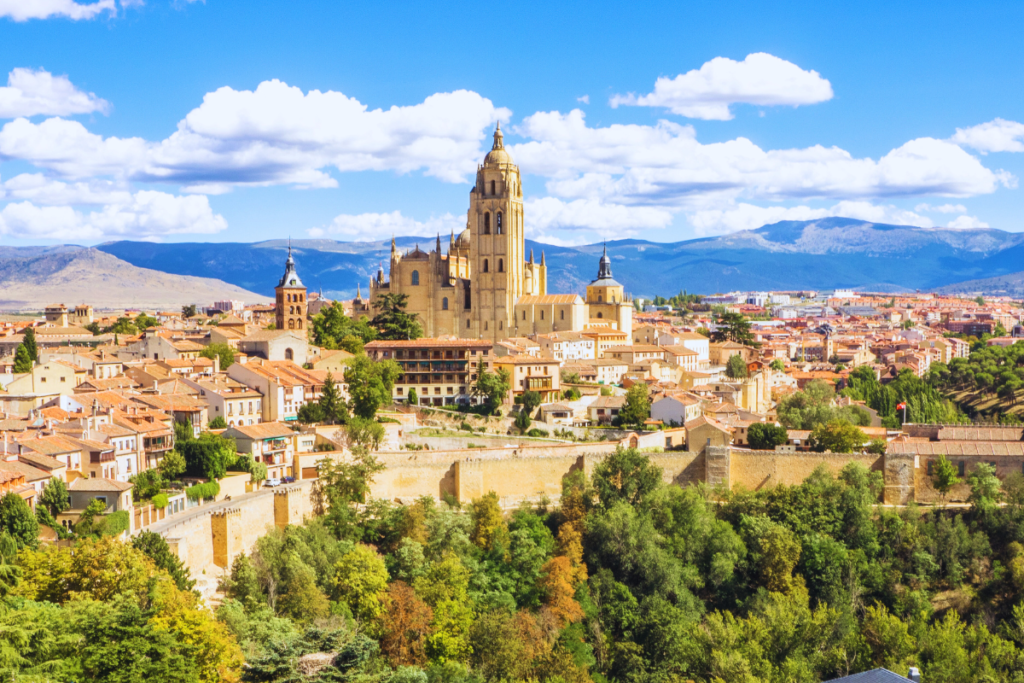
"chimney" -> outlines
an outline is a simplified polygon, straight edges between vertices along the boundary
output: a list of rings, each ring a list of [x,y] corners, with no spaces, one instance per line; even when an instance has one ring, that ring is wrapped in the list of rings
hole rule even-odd
[[[908,678],[915,683],[921,683],[921,679],[920,670],[916,667],[910,667],[909,669]]]

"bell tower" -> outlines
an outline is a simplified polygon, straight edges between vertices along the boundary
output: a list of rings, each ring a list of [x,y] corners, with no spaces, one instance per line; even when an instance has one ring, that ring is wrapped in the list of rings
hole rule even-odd
[[[297,273],[289,239],[288,256],[286,262],[286,270],[275,290],[276,295],[275,316],[275,325],[278,330],[305,330],[307,303],[306,297],[307,291]]]
[[[499,341],[509,336],[514,325],[512,321],[514,303],[523,293],[525,261],[525,247],[522,190],[519,170],[504,147],[499,123],[493,135],[493,146],[478,169],[475,187],[471,190],[468,221],[471,232],[470,249],[472,289],[470,318],[477,338]]]

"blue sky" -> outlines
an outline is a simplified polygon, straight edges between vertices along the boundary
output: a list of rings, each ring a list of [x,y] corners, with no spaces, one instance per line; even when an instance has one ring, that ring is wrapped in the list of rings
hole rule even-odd
[[[527,235],[540,241],[569,244],[633,236],[662,242],[728,233],[780,220],[839,215],[922,226],[1024,230],[1020,179],[1024,170],[1024,40],[1024,3],[804,3],[507,3],[378,3],[146,0],[0,0],[0,244],[96,243],[109,240],[252,241],[290,236],[349,240],[462,229],[474,167],[490,145],[494,121],[501,120],[505,141],[525,175]]]

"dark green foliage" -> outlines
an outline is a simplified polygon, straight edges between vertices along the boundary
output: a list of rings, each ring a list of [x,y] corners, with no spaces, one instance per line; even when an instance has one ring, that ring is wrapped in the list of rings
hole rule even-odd
[[[738,355],[733,355],[729,357],[726,368],[726,373],[730,378],[737,379],[747,378],[748,372],[746,364],[742,357]]]
[[[788,439],[788,432],[785,427],[769,423],[753,423],[748,429],[747,434],[747,438],[750,448],[760,450],[774,450],[775,446],[787,444]]]
[[[223,478],[229,465],[234,462],[237,457],[234,439],[228,438],[207,432],[202,433],[198,439],[191,438],[191,434],[182,429],[177,435],[175,447],[184,457],[187,467],[186,471],[188,475],[213,480]]]
[[[414,340],[423,336],[423,330],[418,320],[417,314],[410,314],[405,311],[408,300],[408,294],[389,293],[376,298],[372,304],[377,313],[369,324],[378,330],[380,339],[387,340]]]
[[[499,409],[506,399],[511,387],[510,375],[503,367],[494,373],[487,370],[482,358],[477,365],[477,379],[473,385],[473,395],[485,398],[484,405],[488,414],[494,415]]]
[[[172,552],[163,537],[145,529],[132,538],[131,542],[132,546],[150,558],[158,568],[167,572],[180,590],[192,590],[196,583],[191,577],[189,570],[185,567],[178,556]]]
[[[228,426],[227,422],[223,416],[218,415],[210,421],[209,425],[209,429],[213,430],[220,429],[226,429]]]
[[[524,409],[517,412],[514,421],[514,425],[521,433],[525,433],[529,429],[532,422],[529,412]]]
[[[319,421],[329,424],[344,424],[348,418],[348,410],[331,373],[327,373],[321,396],[317,404]],[[361,394],[358,414],[361,415],[369,408],[364,404],[369,400]],[[356,381],[369,381],[353,368],[353,378],[357,378]],[[376,373],[375,377],[382,373]],[[312,416],[307,414],[307,418]]]
[[[750,323],[741,313],[731,312],[725,312],[718,317],[716,329],[711,336],[711,341],[718,343],[729,341],[757,348],[761,345],[755,341],[753,334],[750,330]]]
[[[401,367],[393,360],[374,361],[362,354],[352,359],[346,367],[345,374],[345,381],[348,385],[351,399],[352,412],[357,416],[366,419],[374,418],[378,409],[391,403],[392,389],[395,381],[401,374]],[[329,406],[322,401],[321,406],[326,420],[338,420],[343,414],[340,407],[337,413],[328,412]],[[325,383],[325,396],[327,388]]]
[[[650,416],[650,405],[649,388],[645,383],[639,382],[631,386],[627,393],[625,403],[619,414],[622,424],[627,426],[640,427]]]
[[[317,345],[327,349],[337,349],[341,348],[355,354],[361,353],[362,345],[377,338],[377,330],[372,327],[365,316],[357,321],[352,319],[345,315],[341,302],[335,302],[330,306],[323,309],[312,318],[310,327],[312,334],[313,342]]]
[[[28,504],[18,495],[12,491],[0,498],[0,532],[6,532],[15,542],[19,548],[27,547],[32,548],[37,547],[39,530],[36,518]]]
[[[29,352],[24,344],[20,344],[16,349],[13,366],[13,373],[27,373],[32,371],[33,363]]]
[[[33,327],[27,327],[24,332],[23,341],[22,343],[26,350],[30,359],[34,362],[38,362],[39,358],[38,349],[35,332]]]
[[[202,357],[210,359],[219,358],[220,368],[223,372],[235,362],[235,351],[232,347],[225,343],[210,343],[198,354]]]
[[[539,392],[530,390],[523,393],[520,401],[524,409],[531,415],[539,407],[542,402],[542,398]]]
[[[48,481],[41,494],[39,502],[48,509],[51,514],[55,515],[66,511],[70,506],[70,496],[66,486],[63,480],[57,477],[53,477]]]
[[[191,500],[212,500],[218,495],[220,488],[219,482],[214,481],[192,485],[186,489],[186,496]]]

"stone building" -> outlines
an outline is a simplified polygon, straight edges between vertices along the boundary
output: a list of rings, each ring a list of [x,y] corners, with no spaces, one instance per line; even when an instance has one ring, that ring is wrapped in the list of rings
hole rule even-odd
[[[466,228],[458,237],[451,233],[447,253],[443,253],[439,235],[433,251],[427,252],[417,247],[402,254],[392,239],[389,275],[386,281],[382,267],[370,284],[370,301],[387,294],[408,295],[406,311],[417,315],[427,338],[450,336],[498,341],[511,337],[555,332],[584,330],[593,318],[618,329],[631,329],[632,307],[619,284],[611,278],[610,259],[604,254],[597,279],[588,288],[588,301],[574,294],[554,295],[547,294],[547,265],[543,251],[538,264],[532,251],[526,255],[522,183],[519,169],[504,146],[500,125],[495,129],[493,146],[477,170],[476,183],[471,191]]]
[[[305,330],[305,325],[307,305],[306,297],[307,291],[296,271],[290,243],[286,263],[286,270],[275,290],[276,295],[275,320],[277,330]]]

